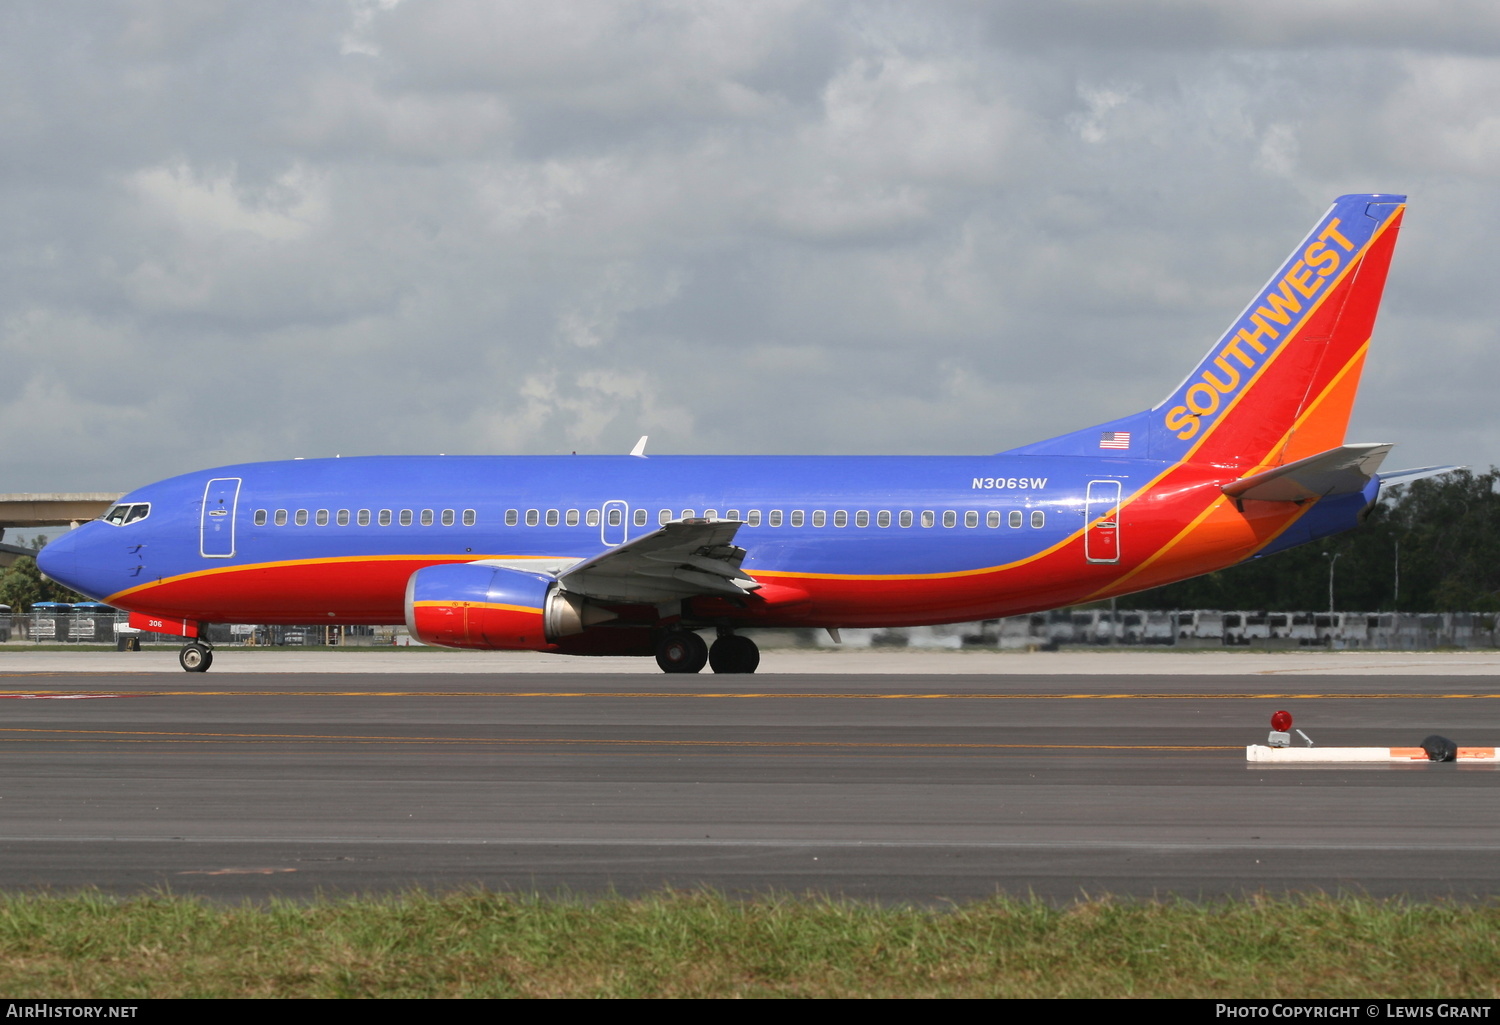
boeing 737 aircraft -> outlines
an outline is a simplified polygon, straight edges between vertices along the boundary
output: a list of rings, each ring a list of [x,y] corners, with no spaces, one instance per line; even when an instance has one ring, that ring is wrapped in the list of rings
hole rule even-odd
[[[44,548],[41,570],[69,587],[131,612],[133,627],[191,638],[179,655],[184,670],[205,671],[213,661],[205,624],[404,624],[422,642],[453,647],[592,655],[653,655],[667,672],[754,672],[760,653],[740,629],[761,626],[838,628],[936,624],[1014,615],[1117,596],[1219,569],[1355,527],[1386,486],[1452,468],[1377,473],[1389,444],[1345,444],[1345,433],[1404,208],[1401,195],[1349,195],[1338,199],[1181,385],[1150,410],[995,455],[936,457],[665,457],[644,455],[545,457],[369,457],[242,464],[178,476],[131,492],[105,514]],[[693,631],[716,630],[711,648]]]

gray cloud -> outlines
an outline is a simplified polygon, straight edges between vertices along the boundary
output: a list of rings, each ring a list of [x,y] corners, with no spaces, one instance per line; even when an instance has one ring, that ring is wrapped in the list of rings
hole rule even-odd
[[[1500,433],[1488,382],[1500,376],[1491,276],[1500,127],[1496,19],[1487,6],[1182,4],[582,3],[360,2],[282,7],[243,3],[19,4],[0,12],[0,426],[5,490],[118,487],[231,460],[355,453],[621,451],[648,432],[655,452],[991,452],[1154,404],[1192,365],[1335,194],[1407,190],[1413,198],[1355,419],[1356,440],[1399,441],[1399,462],[1495,462]]]

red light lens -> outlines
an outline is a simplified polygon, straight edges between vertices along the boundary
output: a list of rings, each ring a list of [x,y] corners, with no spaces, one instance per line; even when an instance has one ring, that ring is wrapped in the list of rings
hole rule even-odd
[[[1272,714],[1270,722],[1273,730],[1280,732],[1285,732],[1290,729],[1293,719],[1290,713],[1284,710],[1279,710]]]

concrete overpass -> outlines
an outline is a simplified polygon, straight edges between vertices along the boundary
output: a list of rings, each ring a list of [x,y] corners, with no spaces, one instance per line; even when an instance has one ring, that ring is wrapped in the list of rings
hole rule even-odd
[[[29,549],[2,543],[6,528],[34,528],[48,526],[76,526],[80,523],[100,517],[121,495],[112,493],[0,493],[0,567],[9,566],[19,556],[35,554]]]

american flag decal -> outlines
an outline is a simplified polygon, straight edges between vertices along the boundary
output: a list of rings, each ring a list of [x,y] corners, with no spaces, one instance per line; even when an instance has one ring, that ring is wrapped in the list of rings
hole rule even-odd
[[[1102,432],[1098,448],[1106,449],[1129,450],[1131,435],[1129,431],[1108,431]]]

